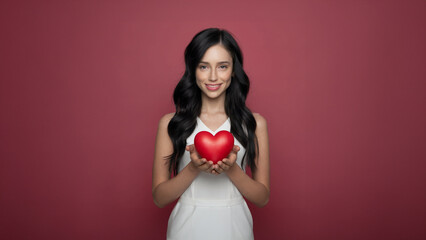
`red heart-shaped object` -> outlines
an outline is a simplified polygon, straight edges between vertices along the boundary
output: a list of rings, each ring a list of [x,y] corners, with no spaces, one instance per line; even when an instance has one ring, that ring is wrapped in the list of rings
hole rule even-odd
[[[206,158],[207,161],[211,161],[215,164],[220,161],[227,157],[233,148],[234,144],[234,138],[232,134],[228,131],[220,131],[213,136],[212,134],[206,131],[201,131],[195,135],[194,142],[195,148],[202,158]]]

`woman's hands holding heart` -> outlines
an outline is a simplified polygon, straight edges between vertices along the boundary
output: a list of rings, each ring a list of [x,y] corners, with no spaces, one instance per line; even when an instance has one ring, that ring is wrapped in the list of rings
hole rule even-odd
[[[235,162],[237,158],[237,154],[240,149],[240,147],[236,145],[233,146],[233,148],[227,157],[222,160],[217,162],[217,164],[214,164],[213,161],[209,161],[206,159],[201,157],[196,150],[194,145],[192,144],[187,146],[186,145],[186,150],[190,152],[191,163],[193,167],[199,171],[202,171],[216,175],[220,174],[227,171],[232,167],[233,167]]]
[[[193,150],[191,145],[190,149],[198,152],[197,157],[203,157],[202,163],[196,160],[195,161],[196,166],[201,167],[207,171],[211,171],[212,174],[219,174],[228,171],[234,164],[237,158],[237,154],[240,149],[237,145],[234,145],[234,138],[232,134],[228,131],[222,130],[213,135],[209,132],[205,131],[201,131],[196,134],[194,141],[195,150]],[[208,168],[201,166],[205,163],[208,163]],[[190,154],[196,158],[195,154]]]

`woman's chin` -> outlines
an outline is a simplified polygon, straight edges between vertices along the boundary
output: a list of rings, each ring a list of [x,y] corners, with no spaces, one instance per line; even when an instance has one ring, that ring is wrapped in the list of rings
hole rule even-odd
[[[221,97],[224,93],[225,92],[204,92],[204,94],[207,98],[212,99],[216,99]]]

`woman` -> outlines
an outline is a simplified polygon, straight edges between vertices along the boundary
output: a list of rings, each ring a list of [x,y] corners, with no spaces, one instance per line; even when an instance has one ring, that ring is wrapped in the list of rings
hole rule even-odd
[[[163,207],[179,198],[169,218],[167,234],[167,239],[253,239],[253,223],[251,214],[243,197],[261,208],[269,201],[269,152],[267,127],[266,120],[259,114],[254,114],[246,107],[245,102],[249,89],[249,80],[243,69],[243,59],[239,46],[229,32],[215,28],[208,28],[196,34],[185,50],[186,71],[176,87],[173,95],[177,112],[167,114],[160,118],[156,141],[153,169],[153,198],[156,206]],[[234,137],[234,147],[228,156],[215,164],[207,159],[201,158],[193,145],[195,135],[202,130],[214,134],[222,130],[230,131]],[[252,178],[245,173],[246,164],[251,168]]]

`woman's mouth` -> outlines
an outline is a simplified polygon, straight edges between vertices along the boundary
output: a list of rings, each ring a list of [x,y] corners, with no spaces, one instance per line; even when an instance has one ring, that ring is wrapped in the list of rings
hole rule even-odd
[[[211,91],[214,91],[219,89],[221,85],[222,84],[206,84],[206,88]]]

